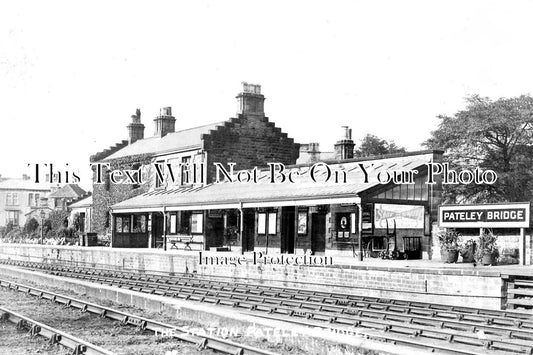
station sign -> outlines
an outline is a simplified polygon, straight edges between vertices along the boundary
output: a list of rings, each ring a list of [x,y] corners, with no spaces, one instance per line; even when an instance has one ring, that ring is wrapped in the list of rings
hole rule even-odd
[[[524,203],[495,204],[475,205],[443,205],[439,206],[439,227],[458,228],[528,228],[530,225],[530,202]]]

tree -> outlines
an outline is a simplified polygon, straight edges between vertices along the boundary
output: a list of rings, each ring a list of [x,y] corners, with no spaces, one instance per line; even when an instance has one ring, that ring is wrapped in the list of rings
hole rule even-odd
[[[32,217],[32,218],[27,220],[24,226],[24,228],[23,230],[25,234],[31,234],[35,232],[39,227],[39,223],[36,219]]]
[[[44,224],[45,228],[45,232],[50,227],[49,232],[51,232],[52,236],[56,236],[61,229],[68,227],[68,220],[69,214],[67,211],[57,210],[53,210],[49,215],[47,219]]]
[[[404,152],[407,150],[402,147],[398,147],[394,141],[387,141],[376,136],[371,134],[368,134],[362,138],[360,142],[359,147],[354,150],[354,155],[357,157],[361,157],[383,155]]]
[[[484,170],[490,169],[496,172],[498,179],[494,184],[444,185],[444,192],[445,202],[451,203],[464,201],[473,202],[530,201],[533,196],[533,98],[525,95],[513,98],[501,98],[495,101],[488,98],[475,95],[466,99],[467,104],[466,109],[458,112],[452,116],[439,115],[441,121],[437,129],[432,132],[431,138],[424,143],[427,147],[435,149],[445,149],[445,159],[450,164],[450,168],[458,170],[465,169],[473,170],[477,167]]]

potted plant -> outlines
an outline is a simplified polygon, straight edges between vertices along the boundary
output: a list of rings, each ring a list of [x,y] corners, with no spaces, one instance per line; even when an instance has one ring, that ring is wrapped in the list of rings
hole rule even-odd
[[[456,263],[458,259],[459,251],[459,247],[458,242],[459,234],[453,230],[448,230],[445,232],[438,233],[438,237],[441,248],[441,259],[446,263]]]
[[[499,251],[497,247],[497,237],[490,230],[483,232],[479,239],[479,246],[475,252],[475,255],[474,255],[476,262],[480,263],[484,265],[495,265],[499,256]]]
[[[462,258],[463,263],[473,263],[475,259],[474,260],[474,255],[476,248],[476,244],[473,239],[468,239],[460,244],[460,254]]]

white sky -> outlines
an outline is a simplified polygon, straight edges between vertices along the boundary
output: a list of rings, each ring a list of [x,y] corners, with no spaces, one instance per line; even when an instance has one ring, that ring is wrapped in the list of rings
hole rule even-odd
[[[82,175],[81,187],[90,188],[89,156],[127,137],[126,126],[136,108],[141,108],[146,137],[153,135],[153,120],[162,106],[172,106],[177,130],[227,119],[235,115],[237,94],[243,81],[262,84],[266,115],[299,143],[320,142],[322,150],[331,150],[335,141],[341,137],[341,125],[352,126],[356,142],[368,132],[393,141],[415,151],[436,126],[438,114],[452,114],[464,107],[464,96],[475,94],[497,98],[531,93],[533,86],[533,1],[192,1],[85,1],[21,1],[0,3],[0,175],[14,177],[33,172],[25,166],[29,163],[53,163],[59,167]]]

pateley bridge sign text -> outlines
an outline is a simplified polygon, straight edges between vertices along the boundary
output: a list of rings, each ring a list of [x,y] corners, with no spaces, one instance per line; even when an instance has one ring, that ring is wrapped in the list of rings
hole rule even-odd
[[[453,228],[528,228],[530,225],[530,202],[525,203],[498,204],[478,205],[447,205],[439,206],[439,226]]]

